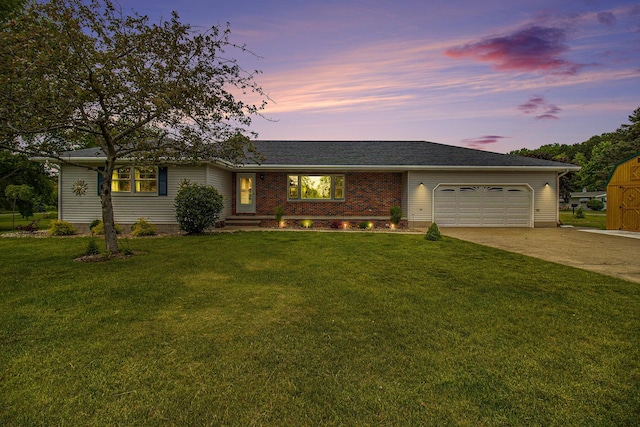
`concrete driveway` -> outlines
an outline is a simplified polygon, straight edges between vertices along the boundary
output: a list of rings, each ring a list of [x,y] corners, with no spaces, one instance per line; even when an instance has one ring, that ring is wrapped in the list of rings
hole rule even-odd
[[[640,233],[627,233],[619,234],[574,228],[542,228],[534,229],[512,228],[444,228],[440,229],[444,235],[549,261],[616,277],[633,282],[640,283]]]

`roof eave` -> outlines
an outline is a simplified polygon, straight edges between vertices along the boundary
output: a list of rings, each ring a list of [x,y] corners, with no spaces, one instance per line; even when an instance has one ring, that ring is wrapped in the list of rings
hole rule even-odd
[[[323,170],[330,171],[334,170],[338,171],[347,170],[363,171],[372,170],[399,171],[423,171],[427,170],[440,171],[444,170],[475,171],[548,171],[563,172],[576,171],[580,170],[580,166],[474,166],[433,165],[307,165],[298,165],[294,164],[286,165],[263,164],[259,165],[252,164],[250,165],[238,165],[233,169],[280,170],[300,170],[304,169]]]

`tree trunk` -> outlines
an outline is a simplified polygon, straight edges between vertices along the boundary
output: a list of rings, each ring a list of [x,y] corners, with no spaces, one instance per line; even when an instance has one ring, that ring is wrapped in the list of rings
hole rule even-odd
[[[102,216],[106,246],[106,250],[111,254],[115,254],[119,253],[119,250],[117,242],[117,236],[115,226],[113,206],[112,202],[111,187],[112,175],[114,167],[112,162],[107,162],[107,166],[103,172],[98,173],[104,173],[100,191],[101,195]]]

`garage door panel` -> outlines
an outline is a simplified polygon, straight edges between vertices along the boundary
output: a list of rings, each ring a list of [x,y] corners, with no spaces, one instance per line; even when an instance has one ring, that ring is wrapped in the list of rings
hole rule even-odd
[[[529,227],[532,209],[530,191],[527,187],[510,185],[476,186],[442,185],[436,189],[434,201],[435,211],[434,221],[440,225],[445,226],[472,227]]]

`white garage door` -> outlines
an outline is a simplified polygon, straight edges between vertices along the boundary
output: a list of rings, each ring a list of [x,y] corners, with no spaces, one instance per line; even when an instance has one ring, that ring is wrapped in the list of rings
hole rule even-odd
[[[441,185],[436,188],[434,196],[435,213],[434,220],[439,226],[472,227],[530,227],[532,209],[530,191],[527,186],[509,185],[475,186],[451,185]]]

